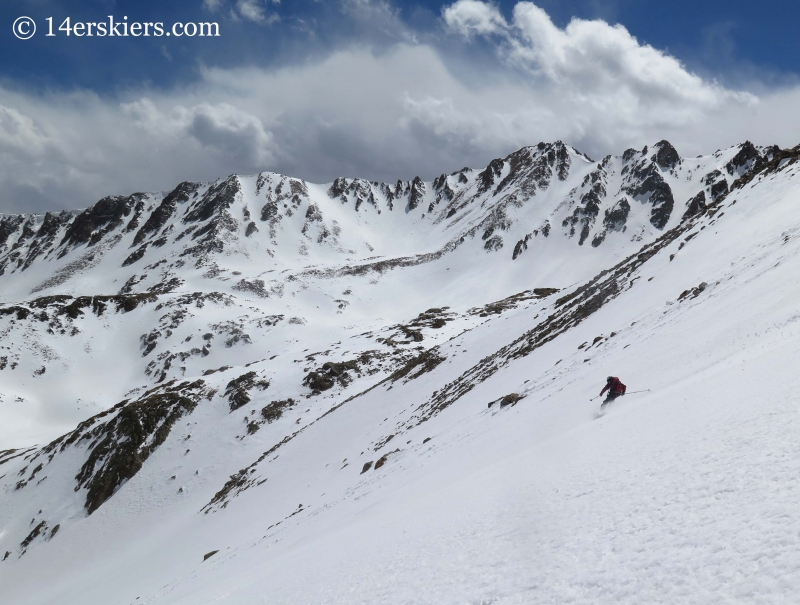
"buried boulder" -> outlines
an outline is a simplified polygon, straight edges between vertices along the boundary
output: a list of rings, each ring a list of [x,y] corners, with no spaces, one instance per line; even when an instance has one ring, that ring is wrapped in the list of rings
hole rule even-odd
[[[228,398],[230,405],[230,411],[233,412],[251,401],[248,391],[254,388],[258,388],[260,390],[264,390],[269,387],[270,383],[268,380],[259,380],[256,371],[250,371],[232,380],[227,384],[224,396]]]
[[[347,387],[353,379],[349,372],[354,372],[360,377],[362,373],[361,366],[369,364],[372,359],[374,351],[369,351],[361,354],[358,358],[346,361],[334,362],[325,362],[321,367],[308,373],[303,380],[303,385],[312,389],[312,395],[316,395],[323,391],[333,388],[337,383],[342,387]]]
[[[386,462],[388,461],[389,457],[395,454],[400,452],[400,449],[398,448],[381,456],[375,463],[374,470],[378,470],[379,468],[383,467]]]
[[[488,403],[488,407],[491,408],[495,404],[499,403],[499,407],[502,408],[514,405],[526,396],[515,393],[511,393]]]

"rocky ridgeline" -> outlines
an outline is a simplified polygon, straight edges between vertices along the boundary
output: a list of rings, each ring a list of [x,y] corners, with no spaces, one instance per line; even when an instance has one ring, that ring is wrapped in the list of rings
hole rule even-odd
[[[139,193],[105,198],[83,211],[48,212],[44,215],[0,215],[0,275],[28,271],[35,263],[70,258],[69,265],[51,263],[56,272],[39,289],[57,287],[72,275],[90,269],[110,248],[123,247],[122,267],[152,272],[173,252],[168,265],[174,278],[185,263],[209,267],[210,277],[215,275],[215,258],[228,249],[235,252],[237,241],[261,237],[274,257],[279,232],[297,227],[298,254],[307,254],[311,245],[343,246],[346,237],[340,224],[329,216],[328,204],[339,203],[357,213],[403,213],[423,221],[427,229],[450,228],[454,235],[440,254],[447,253],[473,239],[488,252],[503,252],[515,260],[527,249],[532,238],[550,236],[553,225],[560,225],[565,235],[580,245],[600,246],[612,232],[624,232],[630,225],[631,208],[643,204],[649,208],[648,222],[656,230],[663,230],[677,213],[682,217],[691,216],[728,191],[735,181],[760,168],[775,154],[777,147],[759,148],[747,142],[726,153],[731,158],[703,174],[695,174],[690,166],[695,161],[681,158],[673,146],[664,140],[650,148],[626,151],[620,156],[608,156],[593,167],[590,159],[560,142],[523,148],[477,171],[467,168],[426,181],[416,178],[391,184],[341,177],[326,187],[324,199],[312,194],[306,181],[271,173],[244,178],[235,175],[212,183],[182,183],[166,195]],[[504,236],[517,222],[525,228],[525,213],[519,209],[557,183],[565,184],[564,193],[550,199],[550,217],[531,226],[513,248],[507,247]],[[676,199],[675,182],[691,182],[692,194]]]
[[[729,190],[729,179],[732,183],[747,173],[758,170],[766,164],[778,150],[778,147],[756,148],[750,141],[740,145],[736,154],[724,167],[727,177],[719,169],[715,169],[699,178],[699,191],[688,200],[676,200],[668,178],[680,179],[682,165],[692,161],[683,159],[669,142],[661,141],[650,149],[646,146],[640,151],[628,148],[621,157],[607,156],[586,176],[580,186],[570,194],[572,213],[563,220],[562,226],[568,229],[570,236],[578,236],[581,246],[594,233],[590,243],[594,247],[601,245],[610,232],[625,232],[633,203],[642,203],[649,206],[649,224],[661,232],[670,221],[678,204],[684,219],[696,214],[706,206],[706,199],[714,201]],[[617,191],[609,191],[609,181],[615,176],[622,180]],[[593,229],[599,219],[601,223],[601,229]],[[692,175],[690,171],[686,179],[691,181]]]
[[[122,483],[135,475],[154,451],[166,440],[175,422],[194,410],[201,398],[212,398],[216,391],[207,388],[203,380],[191,382],[173,381],[147,391],[133,400],[125,400],[105,411],[83,422],[74,430],[26,458],[27,464],[17,473],[21,477],[14,488],[21,491],[39,477],[38,482],[44,481],[48,473],[48,467],[56,457],[69,449],[83,449],[85,458],[76,477],[75,493],[84,490],[86,512],[90,515],[112,496]]]

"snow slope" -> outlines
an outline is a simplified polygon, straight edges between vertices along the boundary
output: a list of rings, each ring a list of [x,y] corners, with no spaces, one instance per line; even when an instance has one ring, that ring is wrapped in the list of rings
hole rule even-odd
[[[313,273],[292,255],[273,252],[287,272],[281,296],[232,289],[239,281],[261,279],[240,247],[203,257],[204,266],[170,269],[185,283],[171,292],[134,291],[119,298],[17,303],[3,346],[19,347],[19,371],[25,358],[18,329],[32,342],[104,343],[106,354],[86,352],[98,375],[98,388],[136,390],[113,399],[97,396],[98,409],[128,399],[49,445],[0,453],[4,487],[0,518],[0,592],[8,603],[160,603],[785,603],[797,592],[800,537],[795,357],[800,344],[797,280],[800,229],[793,217],[800,198],[800,149],[777,151],[738,175],[738,182],[686,215],[694,185],[685,181],[686,203],[659,230],[651,222],[660,202],[631,206],[624,233],[595,220],[581,247],[582,222],[563,221],[591,202],[569,194],[556,205],[521,213],[501,234],[508,241],[548,216],[563,217],[546,239],[535,235],[515,260],[476,238],[428,262],[357,274],[338,269],[369,261],[326,256],[325,272]],[[106,269],[124,255],[111,245],[99,263],[44,293],[95,292],[127,274]],[[414,247],[389,225],[379,239],[392,259],[447,245],[433,227]],[[606,210],[618,209],[624,157],[585,166],[582,181],[605,171]],[[632,391],[600,418],[595,396],[609,373],[618,374]],[[47,344],[71,364],[64,374],[85,374],[62,390],[86,393],[87,357]],[[678,172],[730,162],[745,146],[702,159],[681,161]],[[31,380],[13,382],[1,373],[3,389],[32,398]],[[8,284],[22,294],[35,279],[12,271]],[[340,309],[330,299],[347,288],[354,301]],[[105,388],[99,367],[121,369]],[[232,274],[201,278],[211,263]],[[201,351],[181,359],[177,342]],[[53,363],[36,380],[57,376]],[[626,237],[648,223],[640,241]]]
[[[280,353],[290,369],[305,349],[326,351],[351,331],[378,331],[406,323],[428,309],[448,307],[461,318],[454,331],[427,330],[425,346],[475,324],[468,310],[534,288],[564,288],[586,280],[705,207],[774,156],[774,147],[758,148],[748,143],[702,158],[682,159],[669,143],[663,142],[595,163],[562,142],[526,147],[479,170],[464,169],[426,183],[418,179],[391,185],[344,178],[322,186],[271,173],[247,177],[234,176],[211,183],[181,183],[173,192],[105,198],[85,211],[0,217],[0,335],[0,447],[18,447],[54,438],[123,399],[134,389],[228,365],[239,366]],[[362,341],[351,352],[375,348]],[[95,303],[86,296],[116,297]],[[292,378],[291,395],[303,379]],[[423,347],[418,339],[405,349]]]

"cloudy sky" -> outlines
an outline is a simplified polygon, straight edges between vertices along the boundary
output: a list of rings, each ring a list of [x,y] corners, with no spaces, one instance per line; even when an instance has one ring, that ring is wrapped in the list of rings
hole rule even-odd
[[[529,2],[350,0],[145,0],[5,0],[0,11],[0,149],[0,212],[34,212],[87,206],[105,195],[169,189],[182,180],[209,180],[230,174],[272,170],[323,183],[342,175],[381,180],[428,178],[466,166],[479,167],[524,145],[560,139],[596,158],[667,138],[687,157],[745,141],[793,146],[800,142],[800,37],[796,35],[800,2],[779,0],[767,4],[740,1],[548,0]],[[108,22],[109,16],[130,22],[163,22],[165,32],[176,22],[217,22],[220,37],[77,37],[57,28],[65,22]],[[38,30],[28,41],[16,38],[12,26],[20,15],[33,18]],[[54,36],[47,36],[51,16]]]

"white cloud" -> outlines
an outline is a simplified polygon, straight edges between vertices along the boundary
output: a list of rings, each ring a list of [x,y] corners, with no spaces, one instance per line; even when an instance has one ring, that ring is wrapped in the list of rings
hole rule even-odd
[[[373,42],[383,48],[388,43],[399,41],[410,43],[417,43],[416,32],[407,27],[401,18],[399,10],[388,0],[339,0],[341,10],[349,19],[349,24],[360,26],[363,43]]]
[[[267,165],[274,159],[271,148],[272,142],[272,134],[266,130],[260,119],[226,103],[214,105],[203,103],[188,109],[180,108],[178,112],[179,118],[185,122],[185,132],[206,147],[223,151],[231,157],[243,162],[259,165]]]
[[[566,84],[597,93],[609,93],[622,87],[626,94],[632,94],[645,102],[655,99],[661,102],[692,102],[703,108],[713,106],[734,94],[689,72],[674,58],[648,45],[642,45],[621,25],[612,26],[604,21],[573,19],[563,31],[555,26],[543,10],[531,3],[521,2],[514,8],[514,23],[518,34],[512,38],[514,59],[541,72],[556,84]]]
[[[518,4],[509,23],[497,20],[492,6],[465,5],[462,1],[444,10],[463,11],[446,26],[458,34],[469,33],[470,53],[488,53],[476,61],[452,60],[453,47],[446,50],[408,38],[376,53],[366,44],[333,51],[319,61],[278,68],[202,69],[198,83],[170,90],[132,89],[108,98],[85,92],[33,94],[0,86],[0,209],[83,207],[108,194],[170,189],[183,180],[207,180],[228,174],[275,170],[322,183],[341,175],[390,180],[418,175],[428,178],[469,165],[479,167],[524,145],[561,139],[596,157],[668,138],[687,157],[751,139],[759,144],[795,145],[800,126],[800,88],[760,91],[758,97],[733,91],[693,74],[667,53],[639,43],[626,29],[599,21],[574,20],[563,29],[556,27],[545,13],[530,3]],[[362,0],[350,0],[352,9],[376,7],[386,17],[389,6]],[[476,35],[486,36],[489,44],[473,44]],[[464,15],[490,15],[482,20]]]
[[[495,5],[477,0],[458,0],[457,2],[443,9],[442,14],[444,20],[449,29],[468,38],[476,34],[480,35],[495,34],[507,29],[507,23]]]
[[[266,165],[274,160],[271,133],[267,131],[260,119],[227,103],[212,104],[205,102],[189,107],[178,105],[171,107],[167,113],[158,108],[151,99],[146,97],[136,101],[121,104],[122,114],[130,117],[137,126],[153,137],[158,137],[161,141],[184,145],[189,137],[208,151],[221,153],[242,164],[253,166]]]
[[[727,90],[688,71],[678,60],[648,45],[641,44],[621,25],[611,25],[601,20],[573,19],[565,29],[558,28],[543,9],[530,2],[520,2],[514,7],[512,24],[507,23],[494,5],[476,0],[460,0],[443,10],[443,18],[449,29],[468,36],[476,34],[499,39],[497,50],[507,62],[528,71],[533,82],[558,89],[559,95],[569,103],[581,102],[588,110],[629,114],[635,120],[640,120],[642,113],[649,112],[650,119],[672,123],[690,121],[702,112],[711,110],[729,101],[748,103],[754,101],[754,96]]]
[[[265,25],[270,25],[280,20],[280,16],[276,13],[266,15],[264,8],[259,0],[238,0],[236,5],[239,15],[248,20],[257,23]]]
[[[514,8],[511,22],[506,21],[493,4],[476,0],[459,0],[441,11],[447,30],[469,38],[480,35],[494,43],[495,52],[509,69],[519,69],[529,87],[528,102],[506,112],[490,112],[469,108],[470,102],[459,103],[461,133],[471,121],[473,130],[487,129],[487,119],[493,122],[495,131],[507,131],[506,124],[514,124],[524,132],[534,129],[586,147],[593,153],[600,151],[620,152],[619,145],[642,143],[646,140],[671,136],[692,152],[737,142],[729,136],[758,112],[758,105],[771,104],[776,97],[768,94],[761,99],[747,92],[731,90],[693,74],[675,58],[662,51],[641,43],[622,25],[611,25],[605,21],[574,19],[563,29],[555,25],[545,11],[531,2],[519,2]],[[429,103],[412,103],[419,119],[434,129],[445,129],[455,120],[452,115],[444,116]],[[763,140],[768,131],[774,138],[780,131],[765,122],[742,136]],[[736,124],[726,124],[714,137],[707,125],[718,123],[720,115],[739,115]]]
[[[0,105],[0,148],[5,152],[11,151],[24,154],[29,157],[39,157],[48,144],[48,139],[27,115],[22,114],[16,109]]]

